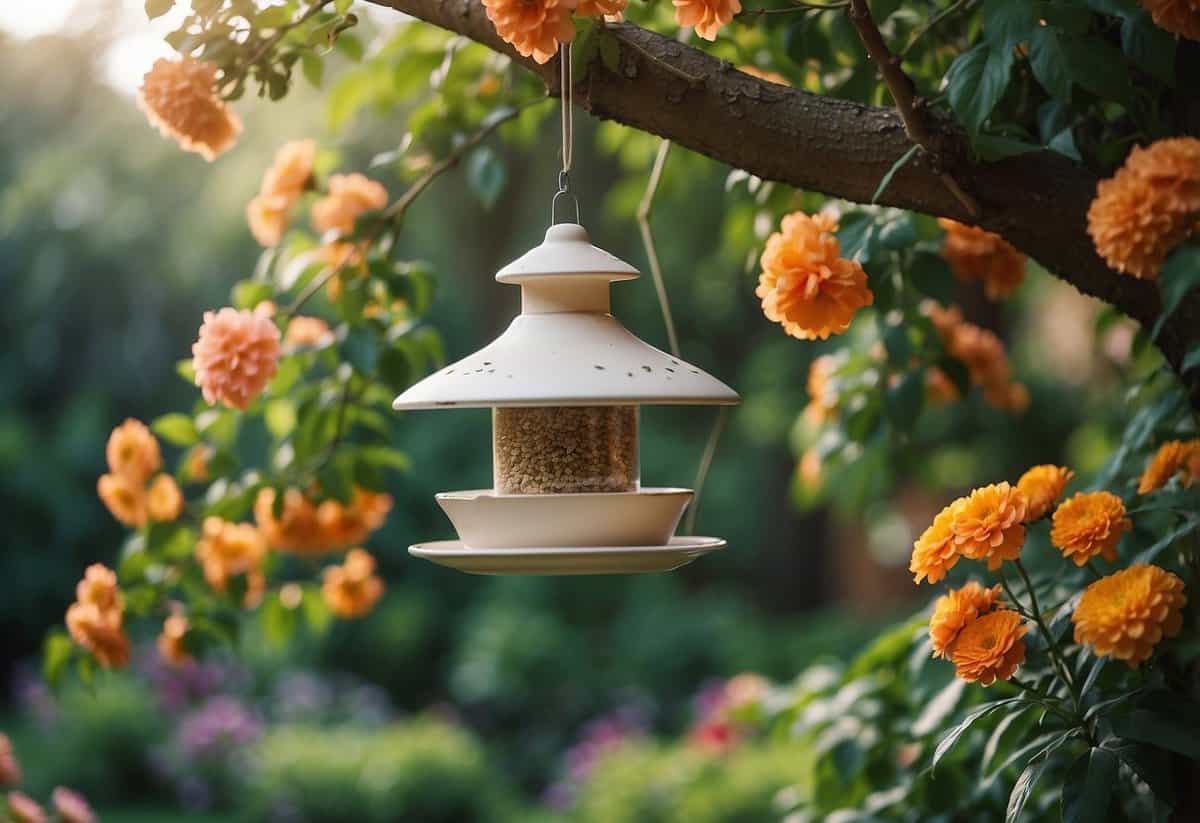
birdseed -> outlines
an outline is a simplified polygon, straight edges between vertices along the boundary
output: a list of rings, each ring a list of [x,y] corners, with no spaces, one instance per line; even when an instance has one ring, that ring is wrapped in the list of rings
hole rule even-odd
[[[494,479],[496,492],[502,494],[536,494],[635,491],[639,480],[637,431],[638,419],[636,406],[586,407],[495,408],[493,415]]]

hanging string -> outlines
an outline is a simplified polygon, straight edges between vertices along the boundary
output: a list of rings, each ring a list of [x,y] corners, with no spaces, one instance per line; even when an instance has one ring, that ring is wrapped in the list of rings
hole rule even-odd
[[[562,146],[561,150],[562,164],[558,180],[558,189],[552,203],[552,224],[557,222],[557,204],[560,199],[566,197],[572,201],[575,211],[575,223],[580,222],[578,200],[570,191],[570,176],[573,160],[573,72],[571,62],[571,43],[561,43],[559,49],[561,119],[561,132]]]

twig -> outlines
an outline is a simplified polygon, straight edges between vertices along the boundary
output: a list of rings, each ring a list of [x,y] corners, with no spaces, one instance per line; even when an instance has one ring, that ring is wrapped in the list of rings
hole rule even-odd
[[[977,201],[960,186],[949,173],[936,169],[940,159],[933,140],[919,112],[914,83],[902,69],[900,58],[892,54],[870,12],[866,0],[848,0],[847,13],[871,59],[876,63],[903,122],[907,136],[932,158],[935,166],[935,171],[944,185],[972,217],[979,217],[980,209]]]
[[[798,0],[794,0],[791,6],[780,8],[765,8],[745,9],[736,15],[734,19],[753,16],[754,17],[767,15],[788,14],[798,12],[838,10],[848,7],[849,0],[842,0],[826,4],[807,2],[802,2]]]
[[[246,62],[245,66],[253,66],[290,31],[300,26],[332,2],[334,0],[319,0],[307,9],[299,18],[277,28],[276,33],[265,40]]]
[[[672,143],[668,140],[662,140],[659,145],[645,191],[638,207],[636,217],[641,237],[647,256],[651,274],[667,333],[671,353],[677,358],[681,357],[679,343],[666,289],[661,267],[649,221],[650,214],[654,198],[658,189],[665,163]]]
[[[923,26],[912,34],[908,42],[900,52],[898,56],[902,59],[906,57],[920,39],[944,20],[958,11],[974,2],[974,0],[956,0],[951,5],[944,9],[932,18]]]
[[[687,535],[693,535],[702,492],[714,458],[727,418],[728,406],[721,406],[712,428],[698,467],[694,485],[694,496],[686,518],[685,531]]]

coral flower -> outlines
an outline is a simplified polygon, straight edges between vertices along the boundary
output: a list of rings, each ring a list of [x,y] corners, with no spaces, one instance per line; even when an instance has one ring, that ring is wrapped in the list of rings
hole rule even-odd
[[[957,277],[962,280],[982,280],[988,297],[993,300],[1000,300],[1012,293],[1023,281],[1026,268],[1026,257],[1000,236],[982,229],[945,218],[939,218],[938,223],[945,232],[942,254]]]
[[[218,402],[244,411],[251,401],[258,396],[277,371],[280,348],[280,333],[274,321],[260,313],[226,307],[217,312],[206,312],[197,340],[192,349],[196,384],[200,387],[206,403],[213,404]]]
[[[990,571],[997,569],[1004,560],[1015,560],[1019,557],[1025,536],[1025,523],[1028,501],[1020,491],[1005,481],[973,490],[969,496],[958,501],[951,525],[954,543],[965,557],[986,562]]]
[[[1182,137],[1161,140],[1146,148],[1134,147],[1122,168],[1111,178],[1100,182],[1088,213],[1088,229],[1098,253],[1116,270],[1144,279],[1155,279],[1168,253],[1200,227],[1200,139]]]
[[[693,27],[697,35],[709,41],[714,41],[718,32],[734,18],[743,9],[739,0],[674,0],[676,22],[682,27]]]
[[[156,476],[148,489],[146,500],[147,513],[151,519],[160,522],[172,522],[178,518],[182,510],[184,502],[182,494],[175,480],[171,475],[163,473]]]
[[[45,823],[48,819],[46,814],[40,805],[27,795],[21,792],[12,791],[7,796],[8,812],[14,823]]]
[[[1166,31],[1190,39],[1200,41],[1200,0],[1140,0],[1142,6],[1149,11],[1155,24]]]
[[[84,797],[80,794],[63,786],[54,788],[51,798],[51,804],[58,816],[60,823],[95,823],[98,819]]]
[[[809,368],[806,385],[809,401],[803,412],[804,416],[812,422],[818,424],[822,423],[829,419],[838,406],[837,388],[833,376],[841,364],[841,360],[834,355],[821,355],[814,359]]]
[[[1073,476],[1073,472],[1068,468],[1047,464],[1032,467],[1023,474],[1018,481],[1017,488],[1027,498],[1028,504],[1026,515],[1026,522],[1031,522],[1039,519],[1051,511],[1062,495],[1067,484]]]
[[[929,628],[933,657],[946,657],[948,649],[967,625],[981,616],[991,611],[1000,595],[1001,587],[997,585],[987,589],[976,582],[972,581],[960,588],[953,590],[937,599],[930,619]]]
[[[163,135],[175,139],[184,150],[198,153],[210,162],[234,145],[242,129],[241,121],[218,95],[216,79],[217,67],[213,64],[186,57],[177,61],[159,59],[145,75],[136,100],[150,121]]]
[[[137,528],[145,524],[147,519],[146,494],[142,485],[131,480],[127,476],[115,474],[105,474],[98,479],[97,488],[99,497],[111,514],[120,522],[130,527]]]
[[[575,36],[575,29],[571,18],[573,2],[569,0],[482,0],[487,14],[501,39],[513,46],[520,55],[533,58],[538,64],[545,64],[556,55],[560,44],[571,42]]]
[[[284,492],[282,506],[278,516],[274,512],[276,492],[273,488],[264,488],[258,493],[253,508],[256,523],[269,545],[275,549],[302,554],[320,554],[328,550],[318,525],[316,507],[299,489],[289,488]]]
[[[1111,563],[1117,560],[1116,548],[1123,534],[1132,528],[1131,521],[1127,518],[1124,504],[1120,497],[1106,491],[1078,493],[1060,505],[1053,515],[1050,537],[1053,545],[1078,566],[1084,566],[1090,559],[1098,555]]]
[[[11,744],[10,740],[7,735],[0,733],[0,786],[20,784],[22,777],[22,773]]]
[[[1163,443],[1150,460],[1139,481],[1138,494],[1146,494],[1161,488],[1177,475],[1180,476],[1181,483],[1185,488],[1190,486],[1200,478],[1200,438],[1188,441],[1172,440]]]
[[[368,613],[384,591],[383,581],[375,574],[376,563],[373,557],[363,549],[357,548],[348,552],[341,566],[332,566],[325,568],[323,576],[322,595],[331,612],[339,617],[348,619],[361,617]]]
[[[123,629],[123,612],[119,609],[103,610],[93,603],[75,602],[66,611],[66,624],[70,635],[77,645],[92,653],[98,663],[105,668],[122,668],[128,663],[130,649],[129,640]]]
[[[288,225],[292,204],[285,197],[260,194],[251,199],[246,206],[245,216],[252,235],[259,244],[265,247],[275,247],[281,242]]]
[[[162,630],[156,640],[156,647],[163,659],[173,665],[180,665],[191,660],[191,656],[187,651],[185,639],[189,629],[189,623],[185,615],[178,613],[169,615],[164,621]]]
[[[1134,668],[1149,657],[1154,647],[1162,638],[1176,636],[1182,627],[1182,609],[1187,603],[1183,581],[1176,575],[1154,565],[1137,564],[1089,584],[1072,616],[1075,642],[1089,646],[1097,656],[1114,656]]]
[[[312,180],[313,170],[317,148],[315,141],[309,139],[285,143],[275,154],[272,164],[264,173],[260,188],[260,195],[283,197],[290,205],[299,199]]]
[[[384,208],[387,203],[387,191],[381,184],[358,173],[347,175],[332,175],[329,180],[328,193],[312,205],[312,222],[319,232],[334,232],[342,236],[351,235],[356,219],[364,213]]]
[[[915,542],[909,569],[914,573],[914,583],[919,584],[926,578],[931,584],[940,581],[957,562],[962,554],[954,540],[953,524],[957,511],[961,508],[965,501],[961,499],[943,509],[935,518],[933,522]]]
[[[76,585],[76,598],[78,602],[95,605],[102,611],[123,610],[124,603],[115,572],[102,564],[94,563],[86,569],[84,578]]]
[[[246,523],[239,524],[226,521],[218,517],[211,516],[206,518],[202,526],[202,535],[196,546],[196,556],[201,565],[206,580],[215,591],[223,592],[227,590],[230,579],[245,574],[247,589],[245,604],[249,608],[259,601],[264,583],[261,568],[267,552],[267,542],[263,535],[254,525]]]
[[[289,321],[284,336],[284,344],[293,348],[325,346],[333,341],[334,337],[332,331],[326,321],[318,317],[302,316],[296,316]]]
[[[112,473],[126,477],[138,484],[143,483],[161,467],[162,458],[159,443],[146,425],[135,419],[129,418],[112,430],[106,445],[106,457],[109,468]]]
[[[966,625],[948,649],[948,656],[956,667],[956,676],[968,682],[978,682],[985,687],[997,681],[1010,679],[1025,657],[1025,646],[1022,638],[1028,629],[1016,612],[1004,608],[981,616]]]
[[[785,76],[775,71],[764,70],[752,65],[743,65],[738,67],[738,70],[753,77],[769,82],[782,85],[791,85]]]
[[[762,271],[755,294],[761,299],[764,313],[768,319],[780,323],[789,335],[802,339],[823,339],[846,331],[858,310],[873,303],[873,294],[868,287],[865,272],[858,262],[840,257],[840,247],[833,233],[836,229],[836,219],[825,212],[811,216],[797,211],[782,218],[781,231],[769,236],[761,259]]]

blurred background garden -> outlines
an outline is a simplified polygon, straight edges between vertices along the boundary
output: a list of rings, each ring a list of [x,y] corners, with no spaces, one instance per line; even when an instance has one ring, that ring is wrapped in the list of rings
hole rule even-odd
[[[280,104],[247,98],[236,105],[247,127],[237,148],[211,166],[159,137],[135,108],[132,93],[161,33],[146,21],[139,2],[11,4],[0,19],[0,261],[0,516],[6,526],[0,601],[0,728],[11,737],[30,793],[45,797],[58,784],[81,791],[105,820],[390,820],[401,806],[407,820],[764,821],[828,767],[849,787],[876,755],[864,727],[798,742],[755,733],[754,709],[771,684],[804,680],[831,717],[853,718],[865,695],[833,689],[847,668],[903,670],[910,637],[870,643],[929,603],[906,570],[913,540],[948,499],[987,478],[1014,478],[1034,463],[1063,462],[1086,475],[1107,458],[1123,422],[1119,378],[1131,365],[1131,330],[1035,266],[1013,301],[989,304],[975,284],[957,284],[957,296],[975,320],[1001,332],[1033,402],[1024,414],[1003,414],[976,397],[924,424],[936,449],[911,449],[905,459],[861,459],[815,487],[798,473],[797,437],[809,365],[826,345],[793,341],[764,319],[753,291],[764,227],[727,167],[676,148],[652,220],[684,356],[738,389],[745,402],[732,411],[704,489],[695,532],[726,537],[730,548],[673,574],[590,578],[471,577],[409,558],[409,543],[452,535],[432,494],[490,485],[489,421],[486,412],[409,413],[390,420],[394,443],[408,458],[387,524],[370,541],[388,592],[366,619],[318,625],[286,609],[259,610],[234,650],[179,668],[163,665],[150,636],[136,637],[133,666],[51,691],[41,677],[39,655],[46,630],[61,623],[80,569],[93,562],[114,563],[123,532],[95,496],[109,431],[128,416],[148,421],[192,401],[196,390],[175,373],[191,347],[202,311],[223,305],[233,283],[250,275],[258,252],[243,212],[273,151],[286,140],[313,137],[356,169],[402,141],[406,108],[356,111],[330,67],[322,92],[302,83]],[[552,118],[521,148],[492,144],[499,182],[481,188],[469,168],[441,179],[407,217],[403,253],[429,262],[438,284],[429,317],[452,361],[493,338],[517,309],[517,292],[492,281],[493,271],[539,241],[546,224],[558,148]],[[652,138],[581,117],[577,182],[594,242],[646,270],[633,219],[656,144]],[[713,410],[664,408],[644,412],[643,480],[650,485],[690,485],[713,422]],[[666,332],[649,277],[614,288],[614,311],[642,338],[666,349]],[[891,715],[920,723],[916,702],[946,686],[948,669],[905,694],[876,695],[875,728]],[[357,33],[366,44],[396,25],[396,15],[368,14]],[[383,168],[377,174],[394,196],[404,183]],[[17,5],[46,6],[37,25]]]

